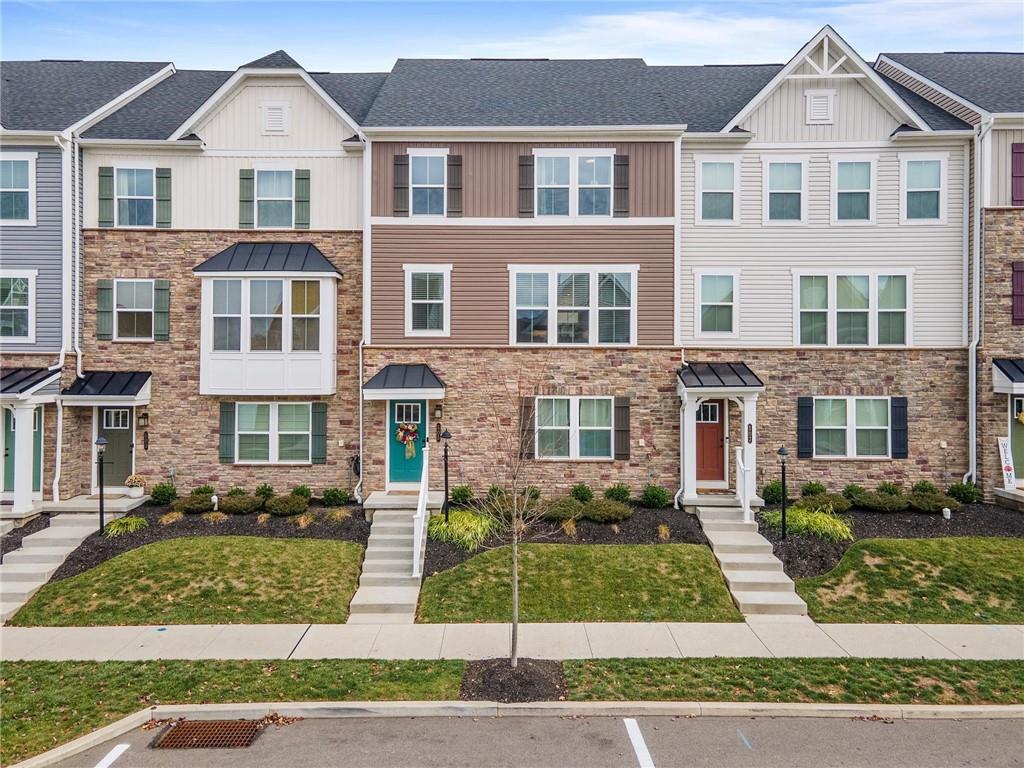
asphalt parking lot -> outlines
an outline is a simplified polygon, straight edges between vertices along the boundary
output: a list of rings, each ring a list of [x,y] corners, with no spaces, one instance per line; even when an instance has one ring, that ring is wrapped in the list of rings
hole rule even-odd
[[[788,768],[822,768],[826,766],[987,766],[1024,766],[1024,720],[942,720],[886,721],[831,718],[638,717],[634,720],[612,717],[555,717],[439,718],[355,718],[302,720],[285,726],[268,725],[250,747],[238,749],[155,750],[148,746],[161,731],[138,729],[59,763],[62,768],[248,768],[265,766],[410,768],[414,766],[472,766],[476,768],[508,766],[601,768],[631,766],[643,768],[776,766]]]

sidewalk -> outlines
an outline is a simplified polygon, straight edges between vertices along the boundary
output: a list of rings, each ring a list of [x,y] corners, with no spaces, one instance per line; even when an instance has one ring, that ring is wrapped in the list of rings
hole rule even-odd
[[[862,657],[1024,660],[1024,625],[849,624],[817,624],[803,617],[751,620],[746,623],[637,623],[521,624],[519,653],[522,657],[566,659],[634,657]],[[508,624],[322,625],[294,624],[290,625],[181,625],[130,627],[0,628],[0,658],[6,661],[29,660],[274,659],[367,658],[392,659],[477,659],[508,655],[511,631]]]

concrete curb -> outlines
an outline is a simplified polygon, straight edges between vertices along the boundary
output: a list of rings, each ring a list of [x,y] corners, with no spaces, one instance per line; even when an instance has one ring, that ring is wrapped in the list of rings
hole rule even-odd
[[[370,701],[366,702],[277,702],[242,704],[158,705],[138,711],[98,730],[17,764],[10,768],[41,768],[52,765],[139,727],[148,720],[185,717],[192,719],[258,719],[270,714],[308,718],[557,716],[564,717],[615,717],[648,716],[692,717],[881,718],[899,720],[934,719],[1024,719],[1024,705],[920,705],[706,702],[639,701],[635,702],[569,702],[555,701],[506,704],[486,701]]]

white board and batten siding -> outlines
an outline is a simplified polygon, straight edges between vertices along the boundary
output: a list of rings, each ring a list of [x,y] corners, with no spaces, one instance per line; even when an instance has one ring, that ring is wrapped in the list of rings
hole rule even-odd
[[[1011,153],[1013,144],[1024,144],[1024,129],[994,129],[990,132],[991,148],[990,170],[991,187],[989,203],[990,207],[1008,206],[1012,205],[1011,186]]]

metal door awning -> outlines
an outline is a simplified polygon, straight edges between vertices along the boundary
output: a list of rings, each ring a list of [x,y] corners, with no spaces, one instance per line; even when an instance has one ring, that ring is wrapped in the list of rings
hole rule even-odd
[[[433,370],[425,364],[389,364],[376,373],[363,387],[363,397],[367,400],[384,400],[400,398],[411,398],[433,400],[443,399],[445,395],[445,386]]]

